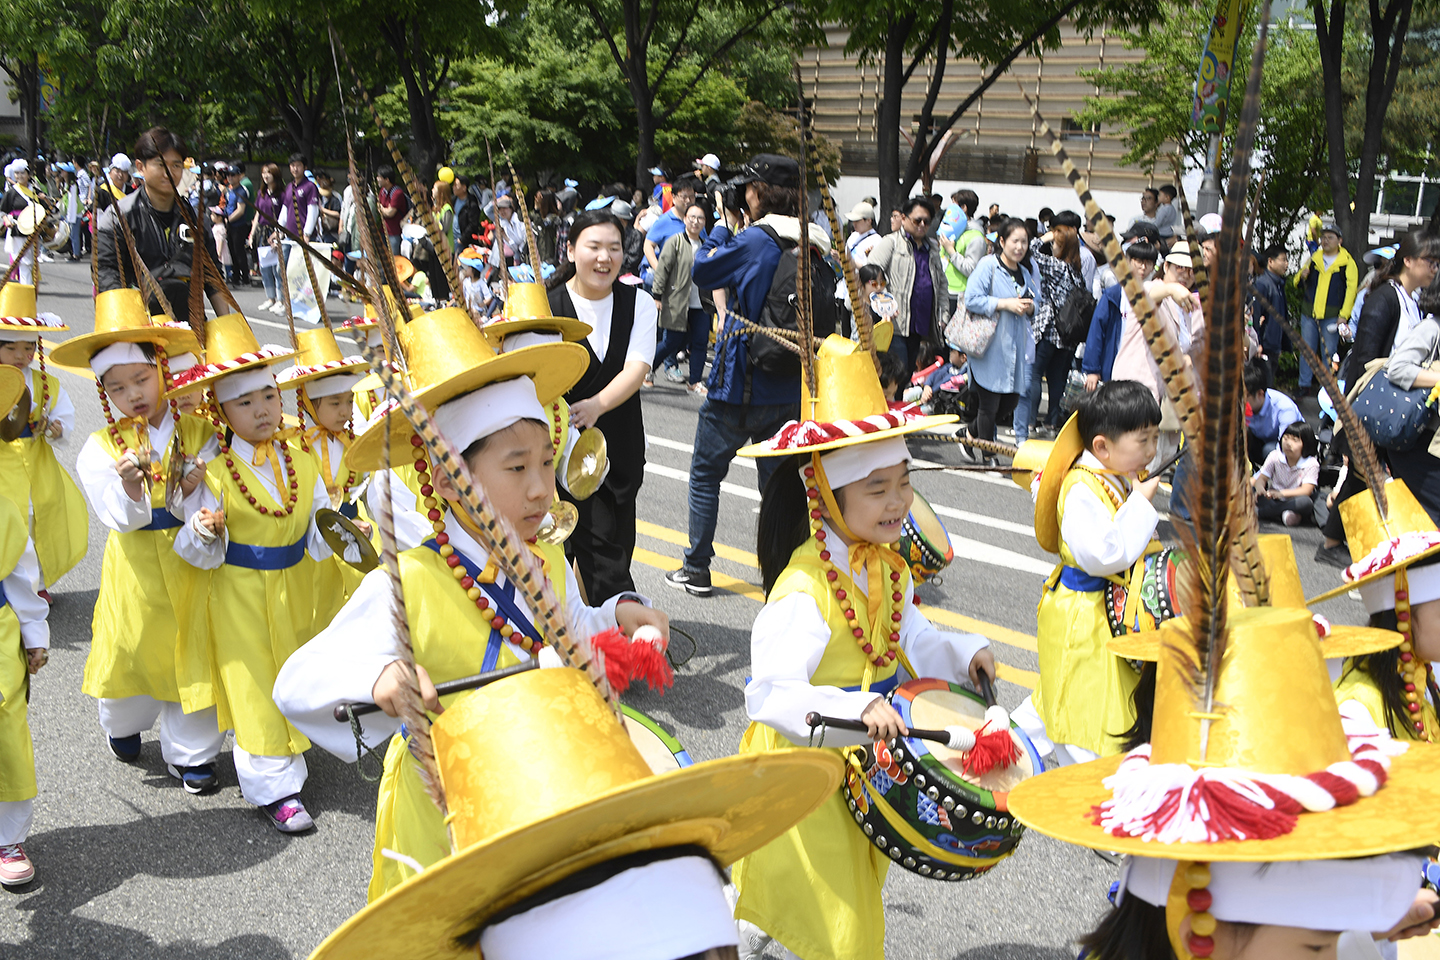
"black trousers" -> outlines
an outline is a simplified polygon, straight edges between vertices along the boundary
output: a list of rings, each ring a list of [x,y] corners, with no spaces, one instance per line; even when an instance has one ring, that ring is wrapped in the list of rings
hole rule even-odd
[[[1003,394],[990,392],[976,383],[976,390],[979,399],[975,435],[978,439],[995,440],[997,420],[1011,418],[1020,398],[1019,393]]]
[[[579,516],[576,528],[565,544],[567,559],[574,560],[590,605],[598,605],[618,593],[636,590],[630,570],[636,538],[636,504],[633,498],[618,499],[610,485],[601,486],[590,498],[576,503]]]
[[[249,268],[249,252],[246,246],[249,232],[249,222],[227,222],[227,241],[231,257],[234,283],[248,285],[250,273]]]

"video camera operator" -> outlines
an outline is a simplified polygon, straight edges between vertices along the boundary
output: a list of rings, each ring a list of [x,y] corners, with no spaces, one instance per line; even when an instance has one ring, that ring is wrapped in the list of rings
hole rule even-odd
[[[181,206],[190,202],[176,193],[177,185],[184,189],[185,143],[167,128],[156,126],[144,132],[136,142],[133,154],[136,170],[145,177],[140,187],[107,207],[100,216],[96,240],[99,291],[140,286],[137,267],[132,260],[118,217],[124,217],[133,235],[136,251],[147,269],[153,275],[173,308],[179,310],[187,301],[195,231],[191,224],[198,223],[192,211],[182,211]],[[218,298],[218,288],[207,283],[207,291],[218,315],[227,311]],[[147,307],[153,315],[161,312],[161,306],[152,298]]]
[[[732,309],[717,340],[706,396],[699,411],[689,477],[689,545],[681,568],[666,575],[667,583],[699,597],[712,592],[710,571],[721,484],[739,447],[770,437],[799,413],[800,381],[798,370],[775,372],[754,359],[759,335],[738,335],[742,318],[762,324],[775,318],[777,301],[785,303],[784,291],[771,292],[784,256],[796,249],[801,239],[799,212],[803,177],[797,161],[780,155],[759,154],[746,164],[738,176],[713,189],[717,207],[724,209],[724,222],[716,226],[695,254],[693,282],[704,291],[733,288]],[[809,231],[812,301],[817,336],[835,330],[834,275],[821,259],[829,250],[829,237],[818,225],[810,224]],[[779,463],[763,458],[758,464],[758,484],[762,490]],[[797,263],[785,264],[784,279],[792,292]],[[793,316],[793,293],[788,302]]]

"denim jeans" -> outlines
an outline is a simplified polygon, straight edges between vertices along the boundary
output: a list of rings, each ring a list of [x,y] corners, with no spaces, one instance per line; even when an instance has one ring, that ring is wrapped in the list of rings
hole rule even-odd
[[[1024,365],[1021,378],[1017,384],[1017,393],[1018,399],[1013,412],[1012,426],[1014,433],[1014,443],[1018,445],[1024,443],[1028,436],[1028,432],[1032,415],[1032,407],[1028,394],[1028,386],[1033,369],[1038,365],[1035,360]]]
[[[1302,334],[1306,343],[1316,350],[1322,360],[1328,362],[1338,349],[1339,340],[1338,329],[1338,318],[1318,320],[1312,317],[1302,315],[1301,322]],[[1301,358],[1299,373],[1299,386],[1304,387],[1310,386],[1313,379],[1313,373],[1308,364]],[[1323,324],[1324,350],[1320,350],[1321,338],[1321,324]]]
[[[683,349],[688,351],[689,369],[688,383],[693,384],[700,382],[703,376],[709,332],[708,316],[702,308],[690,308],[687,317],[689,327],[685,330],[665,330],[655,355],[652,370],[658,370]]]
[[[261,264],[259,269],[266,297],[272,301],[278,299],[279,294],[278,287],[278,265],[269,265]]]
[[[1049,404],[1044,421],[1057,428],[1061,425],[1061,407],[1069,373],[1074,357],[1074,350],[1067,351],[1043,338],[1036,346],[1035,358],[1030,367],[1026,394],[1022,402],[1026,408],[1026,424],[1028,429],[1030,420],[1040,423],[1039,408],[1042,380],[1049,383]],[[1017,443],[1021,441],[1017,431]]]
[[[798,404],[748,405],[726,403],[707,398],[700,407],[689,473],[689,546],[685,553],[684,568],[693,571],[708,570],[714,554],[713,540],[718,518],[720,483],[727,475],[731,460],[742,446],[769,438],[798,414]],[[763,491],[772,474],[786,457],[766,457],[757,460],[759,490]]]

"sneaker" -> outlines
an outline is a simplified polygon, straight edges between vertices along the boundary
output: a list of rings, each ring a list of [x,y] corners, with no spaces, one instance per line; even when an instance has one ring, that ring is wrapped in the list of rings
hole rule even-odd
[[[25,885],[31,882],[35,875],[35,867],[24,851],[23,844],[0,845],[0,885],[8,887]]]
[[[665,365],[663,368],[664,375],[667,380],[674,383],[685,383],[688,379],[686,374],[682,372],[678,365]]]
[[[268,310],[275,302],[273,299],[265,299],[260,302],[255,309],[258,311]]]
[[[125,763],[133,763],[138,759],[141,749],[141,737],[139,733],[130,736],[121,738],[109,737],[108,741],[109,749],[116,758]]]
[[[693,596],[710,596],[712,591],[710,570],[692,570],[683,566],[666,574],[664,579],[667,584],[677,589],[682,589]]]
[[[297,794],[263,806],[273,826],[282,833],[299,833],[314,828],[314,823]]]
[[[688,385],[688,392],[692,395],[702,398],[708,397],[708,389],[705,384],[701,382]]]
[[[170,775],[180,780],[186,792],[192,794],[199,794],[214,790],[219,786],[213,763],[194,766],[181,767],[171,764],[166,766]]]
[[[1352,562],[1348,547],[1343,543],[1327,548],[1323,543],[1318,547],[1314,557],[1315,561],[1341,569],[1348,567]]]
[[[285,312],[284,304],[280,302],[275,302],[267,309],[272,313],[278,315],[283,316]]]
[[[1282,511],[1282,520],[1285,526],[1290,527],[1296,527],[1301,524],[1302,518],[1298,512],[1290,510]]]

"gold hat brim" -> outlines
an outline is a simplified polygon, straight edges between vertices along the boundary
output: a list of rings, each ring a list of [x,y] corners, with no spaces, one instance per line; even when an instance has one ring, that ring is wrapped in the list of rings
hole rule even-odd
[[[1346,583],[1307,600],[1307,604],[1314,604],[1338,597],[1369,583],[1394,575],[1397,570],[1414,565],[1419,562],[1440,553],[1440,544],[1403,561],[1389,566],[1360,578]]]
[[[90,359],[102,349],[116,343],[150,343],[162,346],[167,354],[174,355],[188,352],[200,356],[202,352],[198,340],[191,330],[172,327],[149,326],[130,328],[108,332],[77,335],[55,345],[49,352],[49,362],[70,369],[84,369],[88,374]]]
[[[216,381],[231,374],[271,365],[293,359],[294,351],[287,350],[276,354],[257,357],[239,364],[210,372],[166,393],[163,399],[167,400],[200,389],[213,387]]]
[[[548,404],[571,388],[588,369],[589,357],[584,347],[578,344],[562,342],[535,345],[498,355],[455,376],[414,394],[414,399],[428,412],[432,413],[443,403],[489,384],[526,376],[534,379],[537,397],[542,405]],[[391,434],[391,463],[384,463],[383,424],[376,424],[357,436],[346,452],[344,460],[349,469],[367,471],[405,463],[414,458],[409,442],[413,429],[401,411],[397,410],[388,417]]]
[[[1401,642],[1401,635],[1395,631],[1363,626],[1331,625],[1329,635],[1323,638],[1316,638],[1326,659],[1346,658],[1371,654],[1394,648]],[[1107,650],[1114,655],[1130,660],[1153,662],[1158,660],[1161,634],[1157,631],[1141,631],[1124,634],[1107,640]]]
[[[614,789],[542,821],[510,831],[451,855],[403,884],[350,918],[315,950],[310,960],[366,960],[378,956],[402,956],[415,960],[450,960],[475,954],[455,947],[454,938],[473,930],[500,911],[581,870],[637,851],[698,844],[725,867],[770,842],[818,808],[840,785],[844,766],[836,756],[821,751],[797,749],[729,757],[650,777]]]
[[[369,371],[369,365],[362,357],[346,357],[344,363],[337,366],[317,370],[287,378],[285,375],[289,370],[283,372],[277,376],[277,381],[281,389],[295,389],[309,382],[331,376],[338,375],[354,374],[362,370]]]
[[[535,331],[560,333],[565,342],[579,342],[586,339],[593,330],[591,325],[575,319],[559,317],[513,320],[500,320],[486,325],[482,330],[490,340],[497,342],[505,337],[516,334]]]
[[[1070,468],[1085,450],[1078,427],[1078,414],[1072,414],[1056,438],[1044,463],[1034,507],[1034,529],[1037,542],[1047,553],[1058,554],[1060,546],[1059,499],[1062,484]]]
[[[1010,467],[1012,481],[1028,492],[1036,472],[1040,472],[1044,467],[1054,446],[1055,441],[1040,439],[1028,439],[1017,448]]]
[[[744,446],[737,451],[738,455],[752,458],[789,456],[795,454],[806,454],[837,449],[853,445],[930,429],[938,425],[956,422],[959,418],[954,415],[937,415],[918,418],[895,427],[870,433],[844,437],[814,445],[785,449],[770,449],[763,442]]]
[[[1010,814],[1030,828],[1061,841],[1089,848],[1140,856],[1199,861],[1258,862],[1355,858],[1409,850],[1440,834],[1440,806],[1433,804],[1433,789],[1440,776],[1440,746],[1412,742],[1405,754],[1392,758],[1388,781],[1377,793],[1349,805],[1322,812],[1299,814],[1294,831],[1275,839],[1171,844],[1111,835],[1092,822],[1092,809],[1113,798],[1102,780],[1115,773],[1124,757],[1112,756],[1083,764],[1057,768],[1022,782],[1007,796]]]

